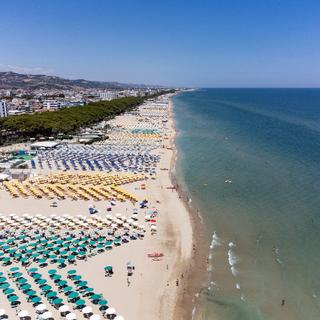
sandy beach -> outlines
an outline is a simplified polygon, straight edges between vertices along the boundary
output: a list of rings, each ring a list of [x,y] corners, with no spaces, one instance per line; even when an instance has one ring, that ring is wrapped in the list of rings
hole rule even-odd
[[[74,267],[96,291],[102,293],[107,300],[109,305],[116,309],[116,314],[128,319],[184,319],[191,318],[194,296],[197,287],[194,269],[197,263],[197,273],[205,266],[197,241],[201,241],[194,236],[193,227],[197,232],[202,228],[199,224],[197,217],[189,212],[181,196],[173,186],[170,173],[176,156],[174,145],[175,131],[171,105],[166,107],[167,118],[163,125],[163,129],[158,139],[161,143],[151,153],[160,155],[160,160],[157,164],[156,178],[144,180],[145,188],[141,189],[141,181],[122,186],[125,190],[132,193],[140,200],[146,198],[149,208],[156,208],[158,215],[156,219],[157,233],[152,235],[148,226],[144,238],[131,241],[104,253],[95,255],[86,261],[80,260],[76,265],[68,266],[60,271],[62,275],[67,276],[67,271]],[[79,215],[89,216],[88,207],[92,202],[100,213],[96,214],[104,217],[107,213],[113,216],[119,213],[129,218],[134,208],[138,213],[138,224],[146,224],[144,214],[147,209],[140,209],[138,205],[127,201],[123,202],[117,201],[110,212],[106,212],[107,201],[91,201],[66,199],[57,201],[57,207],[52,207],[52,199],[36,199],[31,196],[27,198],[12,198],[2,185],[0,192],[1,209],[0,214],[6,216],[13,214],[20,216],[27,214],[32,216],[39,214],[49,217],[53,215],[62,216],[66,214],[72,217]],[[125,131],[125,126],[134,125],[137,120],[133,114],[125,114],[112,119],[112,125]],[[1,308],[7,309],[10,319],[18,318],[5,299],[1,296]],[[29,311],[31,315],[35,314],[31,304],[22,299],[20,309]],[[126,266],[129,260],[136,269],[128,282],[127,270]],[[107,265],[112,265],[114,273],[111,277],[105,277],[103,267]],[[163,257],[156,259],[150,259],[147,255],[154,252],[163,253]],[[55,308],[50,308],[58,320],[63,319]],[[48,277],[47,272],[51,266],[40,269],[42,273]],[[114,140],[121,144],[123,137],[116,139],[119,133],[115,133]],[[75,313],[80,320],[84,316],[76,309]],[[45,174],[48,169],[38,170],[37,175]],[[6,273],[9,267],[0,267],[0,271]],[[99,314],[98,306],[92,305],[95,313]],[[150,122],[145,113],[143,118],[146,123]],[[34,263],[29,267],[37,265]]]

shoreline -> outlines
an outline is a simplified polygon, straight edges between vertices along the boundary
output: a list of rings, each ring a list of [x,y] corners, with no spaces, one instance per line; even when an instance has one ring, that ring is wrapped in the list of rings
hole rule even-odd
[[[170,166],[169,177],[178,194],[180,200],[183,204],[188,213],[192,229],[193,247],[189,265],[183,267],[183,272],[188,275],[188,277],[185,285],[178,290],[178,297],[176,307],[174,313],[174,318],[179,319],[196,319],[198,313],[201,308],[201,303],[199,299],[199,294],[202,288],[206,285],[208,277],[207,268],[207,249],[209,245],[206,235],[207,235],[207,231],[203,222],[200,211],[191,204],[191,199],[187,191],[184,190],[179,183],[176,171],[176,166],[178,159],[178,151],[175,144],[178,133],[176,126],[173,109],[174,105],[172,100],[173,96],[169,98],[169,112],[172,123],[172,129],[174,130],[174,134],[170,142],[173,151]]]

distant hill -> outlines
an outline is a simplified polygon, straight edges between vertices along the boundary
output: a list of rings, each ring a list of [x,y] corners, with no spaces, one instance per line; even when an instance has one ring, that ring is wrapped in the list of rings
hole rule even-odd
[[[22,74],[11,72],[0,72],[0,89],[43,89],[52,90],[57,89],[57,90],[80,89],[117,89],[140,88],[146,88],[146,85],[126,84],[122,83],[114,82],[90,81],[82,79],[71,80],[55,76],[44,75]]]

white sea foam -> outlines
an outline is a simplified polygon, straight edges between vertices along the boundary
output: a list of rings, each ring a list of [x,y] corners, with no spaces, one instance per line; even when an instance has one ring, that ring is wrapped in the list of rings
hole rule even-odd
[[[228,250],[228,261],[230,266],[234,266],[238,261],[238,258],[232,250],[230,250],[232,249]]]
[[[212,240],[210,246],[210,248],[211,250],[219,246],[221,246],[221,241],[219,237],[217,235],[215,231],[212,236]]]
[[[229,242],[229,244],[228,244],[230,248],[235,247],[236,247],[235,243],[233,242]]]
[[[236,283],[236,287],[239,291],[241,288],[239,283]]]
[[[231,269],[231,272],[234,277],[236,277],[239,273],[237,269],[233,266],[229,269]]]

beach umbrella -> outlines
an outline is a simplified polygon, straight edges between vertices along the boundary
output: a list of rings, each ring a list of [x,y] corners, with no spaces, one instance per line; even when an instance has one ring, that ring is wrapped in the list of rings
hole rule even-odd
[[[77,275],[72,278],[74,281],[78,281],[81,280],[82,277],[78,275]]]
[[[50,269],[48,272],[49,275],[53,275],[58,271],[55,269]]]
[[[57,296],[57,292],[53,291],[51,291],[46,294],[47,298],[51,298],[49,299],[56,297]]]
[[[38,271],[38,268],[32,268],[28,270],[29,275],[30,273],[34,273]]]
[[[60,305],[61,304],[63,300],[61,298],[57,298],[53,300],[53,304],[58,305]]]
[[[106,306],[108,303],[108,301],[103,299],[101,300],[100,300],[98,304],[101,306]]]
[[[1,284],[0,287],[2,289],[6,289],[10,287],[10,284],[7,282],[5,282]]]
[[[18,315],[19,318],[23,318],[29,316],[29,312],[25,310],[23,310],[19,312]]]
[[[79,297],[79,293],[74,291],[72,292],[68,295],[69,300],[70,299],[73,299]]]
[[[92,320],[100,320],[101,318],[99,315],[95,314],[92,315],[92,317],[91,315],[89,319]]]
[[[59,312],[64,313],[69,311],[69,307],[67,305],[63,305],[59,307]]]
[[[35,282],[39,285],[42,285],[48,282],[47,281],[46,279],[37,279]]]
[[[65,287],[63,288],[64,292],[68,292],[72,290],[72,287],[70,286]]]
[[[9,269],[10,272],[14,272],[20,269],[19,268],[19,267],[13,267]]]
[[[32,300],[32,303],[38,303],[42,300],[41,299],[40,297],[36,297],[32,298],[31,302]]]
[[[17,295],[14,294],[8,297],[9,302],[14,302],[18,300],[19,299]]]
[[[88,306],[87,306],[83,308],[82,311],[85,315],[86,314],[92,313],[92,307]]]
[[[42,287],[42,290],[45,292],[49,291],[53,288],[49,285],[46,285]]]
[[[53,316],[52,312],[48,311],[44,312],[46,313],[43,313],[41,317],[44,319],[48,319],[53,318]]]
[[[32,290],[30,290],[26,292],[26,295],[31,296],[32,296],[36,294],[36,291]]]
[[[11,288],[7,288],[9,289],[4,290],[4,293],[5,295],[9,295],[13,293],[14,291],[15,290]]]
[[[38,304],[40,305],[36,306],[36,308],[35,308],[37,312],[41,313],[45,311],[46,309],[47,311],[47,306],[44,304]]]
[[[70,275],[72,275],[76,273],[76,270],[72,269],[73,270],[69,270],[67,273]]]
[[[12,277],[14,278],[18,278],[22,276],[23,274],[20,272],[17,272],[13,273]]]
[[[123,316],[119,315],[117,316],[112,320],[125,320]]]
[[[67,283],[67,281],[63,280],[62,280],[58,282],[58,285],[61,287],[65,286]]]
[[[76,301],[76,305],[80,307],[81,306],[85,305],[85,301],[81,299],[80,299]]]
[[[28,290],[32,287],[31,286],[30,284],[25,284],[21,286],[21,289],[24,291]]]
[[[101,299],[102,295],[100,294],[95,294],[91,296],[92,301],[93,300],[97,300]]]
[[[112,315],[116,314],[116,310],[113,308],[108,308],[105,313],[107,315]]]
[[[70,313],[66,315],[66,320],[73,320],[77,319],[75,314],[74,313]]]
[[[0,309],[0,316],[5,316],[6,314],[6,310],[4,309]]]
[[[17,283],[22,284],[27,283],[27,279],[26,279],[22,277],[16,280],[19,282]]]

